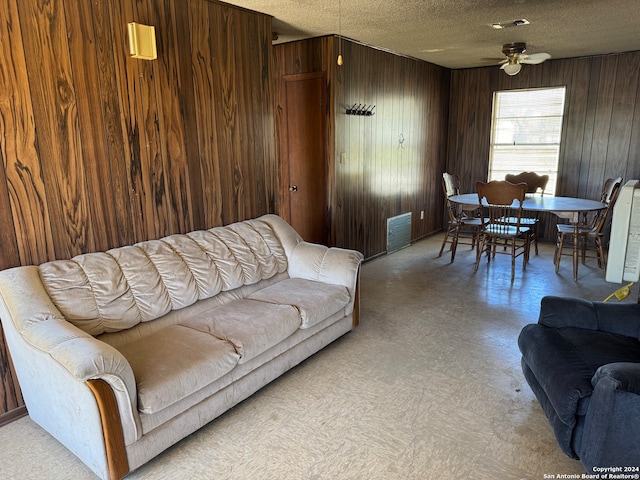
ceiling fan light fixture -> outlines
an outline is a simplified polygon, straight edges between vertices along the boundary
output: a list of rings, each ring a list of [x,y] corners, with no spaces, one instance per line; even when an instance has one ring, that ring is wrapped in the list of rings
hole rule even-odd
[[[511,76],[515,75],[519,73],[522,67],[519,63],[515,62],[510,62],[504,66],[503,69],[507,74]]]

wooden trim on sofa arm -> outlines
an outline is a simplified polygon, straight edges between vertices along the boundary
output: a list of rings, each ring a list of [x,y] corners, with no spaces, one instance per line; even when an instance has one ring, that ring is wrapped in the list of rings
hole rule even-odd
[[[94,394],[100,413],[103,431],[110,480],[120,480],[129,473],[129,467],[121,421],[117,406],[117,402],[114,394],[110,386],[106,381],[99,379],[95,379],[86,381],[88,386]]]
[[[359,293],[360,289],[360,268],[357,274],[355,294],[354,304],[352,316],[352,327],[355,328],[359,325],[360,303],[360,297]]]
[[[18,419],[28,415],[28,410],[27,412],[26,406],[23,405],[0,415],[0,427],[8,424]]]

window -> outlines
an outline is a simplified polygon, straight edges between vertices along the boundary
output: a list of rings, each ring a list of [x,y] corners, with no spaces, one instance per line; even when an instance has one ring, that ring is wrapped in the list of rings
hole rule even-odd
[[[553,88],[500,91],[494,93],[493,106],[492,132],[489,168],[489,180],[504,180],[506,174],[511,173],[515,174],[526,171],[532,171],[540,175],[547,174],[550,178],[544,194],[555,194],[565,95],[565,87]]]

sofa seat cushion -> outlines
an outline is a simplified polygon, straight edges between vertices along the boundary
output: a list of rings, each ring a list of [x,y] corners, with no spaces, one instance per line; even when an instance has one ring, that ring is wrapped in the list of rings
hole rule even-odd
[[[344,308],[350,302],[350,295],[348,289],[343,286],[325,283],[311,280],[296,278],[290,278],[253,293],[249,298],[269,303],[294,306],[299,311],[302,322],[300,328],[308,328],[329,317]]]
[[[239,363],[244,363],[259,355],[288,337],[299,329],[301,321],[296,309],[289,305],[278,305],[247,299],[239,299],[216,307],[204,312],[200,312],[197,317],[182,321],[181,325],[215,336],[232,344],[240,357]]]
[[[119,349],[131,365],[136,380],[138,397],[138,411],[150,414],[155,413],[185,398],[221,377],[233,369],[238,364],[239,356],[232,344],[212,335],[182,325],[173,325],[134,341]]]
[[[640,362],[640,342],[635,338],[607,332],[571,327],[553,328],[538,324],[524,326],[519,338],[519,346],[523,356],[523,360],[529,367],[547,396],[556,414],[563,423],[573,426],[577,417],[588,403],[586,399],[593,391],[591,380],[598,368],[603,365],[618,362]]]

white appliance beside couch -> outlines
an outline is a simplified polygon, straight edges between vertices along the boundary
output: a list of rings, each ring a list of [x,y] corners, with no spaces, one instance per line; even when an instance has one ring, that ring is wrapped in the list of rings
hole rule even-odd
[[[286,371],[355,327],[358,322],[358,277],[362,256],[359,252],[307,243],[279,216],[267,215],[256,219],[165,238],[33,266],[17,267],[0,272],[0,318],[28,412],[32,419],[60,441],[101,478],[120,479],[183,438],[191,434]]]

